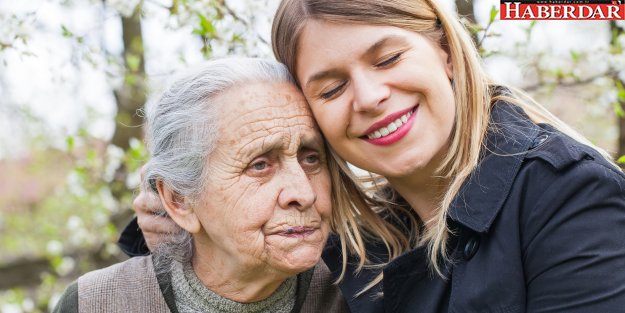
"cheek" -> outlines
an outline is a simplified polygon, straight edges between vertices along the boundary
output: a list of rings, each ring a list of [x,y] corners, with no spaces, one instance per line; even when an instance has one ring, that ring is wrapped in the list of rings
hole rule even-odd
[[[226,235],[239,241],[238,239],[250,240],[250,236],[258,236],[263,226],[272,217],[276,202],[276,196],[269,184],[261,185],[252,179],[246,178],[241,178],[235,183],[231,184],[226,188],[217,188],[215,191],[208,195],[213,209],[205,214],[203,219],[208,233],[213,235],[220,236]]]
[[[331,215],[332,208],[331,201],[331,184],[330,175],[327,169],[326,169],[311,179],[311,183],[314,190],[317,196],[317,199],[315,204],[315,208],[324,221],[328,222]]]
[[[311,110],[315,119],[325,138],[329,140],[332,145],[333,141],[344,139],[346,135],[350,117],[347,105],[341,102],[337,99],[331,103],[323,104],[317,104],[311,105]]]
[[[262,228],[273,216],[277,205],[277,199],[278,193],[277,188],[270,183],[262,185],[254,184],[251,185],[242,192],[237,194],[237,204],[236,206],[240,213],[232,216],[236,217],[235,223],[237,223],[248,232],[259,232]]]
[[[443,136],[448,137],[451,135],[451,130],[455,122],[456,111],[455,102],[453,91],[450,86],[444,86],[444,91],[438,101],[439,105],[436,109],[437,110],[436,115],[438,115],[439,125],[441,125],[440,130],[444,132]]]

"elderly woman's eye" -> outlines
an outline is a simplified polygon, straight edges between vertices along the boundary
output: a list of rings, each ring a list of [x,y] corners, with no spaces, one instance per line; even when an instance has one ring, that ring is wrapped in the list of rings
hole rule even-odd
[[[305,159],[306,162],[311,164],[318,163],[319,161],[319,156],[317,155],[307,155]]]
[[[321,157],[318,153],[314,152],[316,153],[310,153],[303,155],[300,159],[300,163],[303,169],[308,172],[313,172],[320,168],[321,163],[322,163]]]
[[[259,162],[252,164],[253,169],[259,171],[261,171],[267,168],[267,163],[263,161],[264,162]]]
[[[265,159],[257,159],[248,166],[246,170],[247,175],[254,176],[262,176],[267,175],[272,172],[271,171],[272,165],[271,167],[271,162]]]

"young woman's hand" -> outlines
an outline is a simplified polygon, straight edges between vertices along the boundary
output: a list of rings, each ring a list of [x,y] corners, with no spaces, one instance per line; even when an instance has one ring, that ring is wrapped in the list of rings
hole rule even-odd
[[[139,193],[133,202],[133,208],[137,216],[137,221],[142,232],[148,247],[152,252],[153,250],[166,234],[175,232],[180,229],[167,214],[161,203],[159,196],[147,186],[142,183]],[[141,169],[141,180],[143,183],[144,168]]]

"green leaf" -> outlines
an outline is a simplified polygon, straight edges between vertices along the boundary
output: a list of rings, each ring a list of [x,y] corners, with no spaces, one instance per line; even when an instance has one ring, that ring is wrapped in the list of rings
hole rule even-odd
[[[66,138],[66,142],[67,150],[72,153],[75,143],[74,137],[70,135]]]
[[[614,102],[613,105],[613,109],[616,115],[620,118],[625,118],[625,112],[619,102]]]
[[[132,74],[127,74],[126,76],[125,74],[124,80],[127,85],[133,86],[137,84],[138,80],[137,76]]]
[[[495,20],[499,12],[499,10],[494,4],[491,8],[490,12],[490,16],[489,23],[493,23]]]
[[[77,132],[78,136],[82,138],[86,138],[90,135],[89,134],[86,128],[82,127],[80,127]]]
[[[194,29],[193,29],[192,33],[200,36],[204,36],[203,30],[196,28]]]
[[[617,163],[621,163],[621,164],[625,163],[625,155],[624,155],[620,157],[616,160]]]
[[[96,161],[98,156],[97,155],[97,151],[94,149],[88,149],[86,154],[86,158],[88,162],[92,163]]]
[[[204,30],[205,34],[214,35],[215,33],[215,28],[211,21],[210,21],[204,16],[200,14],[197,15],[199,15],[201,28]]]
[[[133,72],[137,72],[139,68],[141,62],[141,58],[139,56],[129,53],[127,54],[126,55],[126,65],[127,63],[129,69]]]
[[[232,37],[231,41],[233,42],[237,42],[242,43],[244,42],[244,40],[242,36],[243,35],[237,34],[233,34]]]
[[[65,25],[61,25],[62,32],[62,36],[65,37],[73,37],[74,35]]]
[[[169,9],[170,11],[170,15],[172,15],[173,16],[178,14],[179,12],[179,0],[173,0],[171,5]]]
[[[625,88],[622,83],[619,79],[615,79],[615,82],[617,90],[617,97],[620,102],[625,102]]]
[[[200,22],[199,24],[199,28],[195,28],[192,33],[205,37],[209,37],[214,36],[216,31],[214,26],[210,20],[202,14],[198,13],[197,15],[199,18]]]

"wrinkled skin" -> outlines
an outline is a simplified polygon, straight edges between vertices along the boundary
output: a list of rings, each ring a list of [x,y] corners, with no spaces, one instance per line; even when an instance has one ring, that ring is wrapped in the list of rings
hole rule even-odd
[[[195,246],[192,263],[196,274],[208,288],[222,295],[241,302],[257,301],[268,296],[287,278],[309,269],[318,263],[329,232],[329,221],[331,212],[330,180],[322,138],[303,97],[294,85],[285,83],[251,83],[231,88],[212,99],[219,112],[217,143],[207,162],[207,184],[199,199],[177,199],[160,184],[159,193],[168,213],[177,224],[192,233]]]
[[[223,106],[220,118],[220,128],[217,147],[208,160],[209,184],[196,210],[204,231],[198,235],[197,241],[219,254],[223,254],[229,262],[239,261],[241,265],[268,267],[272,270],[291,275],[312,267],[317,263],[329,232],[330,202],[330,184],[322,138],[317,129],[305,101],[296,88],[288,84],[269,84],[263,83],[232,89],[219,96],[215,101]],[[302,237],[285,237],[281,233],[291,227],[309,227],[315,230],[310,235]]]

